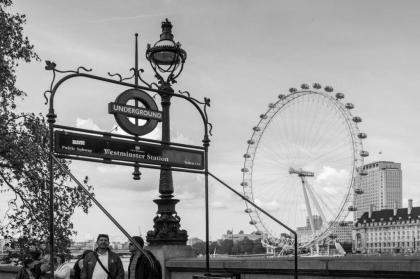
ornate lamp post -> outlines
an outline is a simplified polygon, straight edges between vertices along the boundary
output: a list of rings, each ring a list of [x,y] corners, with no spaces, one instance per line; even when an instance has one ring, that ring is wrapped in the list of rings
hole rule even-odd
[[[159,83],[159,89],[169,94],[161,94],[161,102],[163,115],[162,124],[162,141],[170,143],[170,101],[174,91],[170,85],[176,82],[176,78],[181,74],[187,54],[181,47],[181,43],[173,41],[172,26],[171,22],[166,19],[162,24],[162,32],[160,36],[160,40],[152,46],[149,43],[146,53],[146,57],[155,72],[155,75]],[[162,167],[160,173],[159,190],[160,198],[153,201],[158,205],[157,215],[154,219],[154,230],[147,232],[147,240],[151,245],[166,244],[186,244],[188,236],[186,230],[180,230],[180,219],[175,210],[175,205],[180,201],[173,198],[173,181],[171,167]]]

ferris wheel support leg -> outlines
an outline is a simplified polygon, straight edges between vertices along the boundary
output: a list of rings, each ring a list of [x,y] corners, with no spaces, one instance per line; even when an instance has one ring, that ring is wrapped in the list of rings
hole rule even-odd
[[[309,194],[311,197],[319,214],[321,215],[321,217],[323,224],[322,226],[328,227],[328,223],[325,217],[325,215],[320,206],[319,203],[314,194],[312,186],[309,184],[307,184],[307,187]]]
[[[306,188],[306,184],[307,184],[304,177],[301,177],[302,183],[302,187],[304,195],[305,201],[305,203],[309,219],[311,227],[312,232],[315,236],[315,230],[313,217],[310,204],[309,201],[308,194]]]

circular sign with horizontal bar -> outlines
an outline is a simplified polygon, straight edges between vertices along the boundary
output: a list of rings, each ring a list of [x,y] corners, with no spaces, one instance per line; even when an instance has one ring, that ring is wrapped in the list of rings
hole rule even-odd
[[[121,128],[128,133],[139,136],[147,134],[155,129],[159,121],[162,121],[162,112],[158,111],[158,107],[152,97],[144,91],[136,89],[128,89],[119,95],[116,99],[114,103],[109,103],[108,110],[110,114],[114,114],[116,121]],[[131,105],[127,105],[128,101],[138,101],[134,104],[140,104],[143,106]],[[139,126],[138,119],[142,119],[146,120],[144,124],[140,125]],[[128,118],[135,118],[134,123]]]

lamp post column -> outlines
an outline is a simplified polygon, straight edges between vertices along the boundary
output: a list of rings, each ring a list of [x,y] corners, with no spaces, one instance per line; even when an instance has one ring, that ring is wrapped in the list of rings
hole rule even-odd
[[[170,142],[170,115],[171,95],[163,94],[161,102],[163,114],[162,127],[162,142]],[[159,190],[160,195],[161,194],[160,198],[171,198],[174,190],[173,187],[172,172],[169,167],[163,167],[160,173]],[[173,89],[168,85],[164,84],[160,89],[173,93]]]
[[[177,199],[173,199],[173,194],[174,190],[173,185],[172,172],[170,167],[162,166],[160,173],[159,188],[160,198],[153,201],[158,205],[157,215],[154,219],[154,230],[148,232],[146,238],[150,245],[176,245],[178,244],[185,245],[188,238],[187,232],[180,229],[180,218],[175,210],[175,205],[180,201]],[[170,142],[170,106],[171,94],[162,94],[162,100],[161,102],[163,115],[162,126],[162,140],[165,144]],[[173,90],[168,83],[163,83],[160,89],[169,93],[173,93]]]

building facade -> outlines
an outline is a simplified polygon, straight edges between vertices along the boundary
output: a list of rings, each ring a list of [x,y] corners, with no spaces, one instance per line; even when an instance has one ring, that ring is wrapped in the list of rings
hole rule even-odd
[[[362,168],[366,175],[362,175],[357,177],[360,183],[360,188],[358,190],[362,190],[362,193],[354,195],[354,203],[356,210],[355,219],[359,218],[366,212],[368,212],[370,206],[373,205],[375,210],[392,209],[394,208],[394,202],[398,208],[402,207],[402,176],[401,165],[402,164],[388,161],[379,161],[364,165]]]
[[[372,206],[356,221],[353,233],[354,241],[353,245],[355,252],[371,254],[385,253],[386,254],[419,252],[420,240],[420,207],[413,207],[411,198],[407,208],[401,208],[385,209],[378,211],[374,211]]]
[[[311,226],[309,216],[306,217],[306,225],[302,227],[297,227],[298,241],[300,243],[306,242],[313,239],[314,235],[315,234],[319,234],[323,224],[321,216],[317,215],[312,215],[315,232],[313,232]]]
[[[352,243],[353,236],[352,235],[353,227],[354,229],[353,221],[344,221],[342,222],[330,222],[330,225],[332,225],[331,235],[332,234],[336,236],[336,241],[340,242],[341,243]]]
[[[262,234],[257,232],[253,232],[250,234],[246,234],[241,231],[237,234],[235,234],[231,231],[229,231],[225,234],[223,234],[221,240],[231,240],[235,243],[241,241],[242,241],[246,238],[247,238],[252,241],[257,240],[262,238]]]

